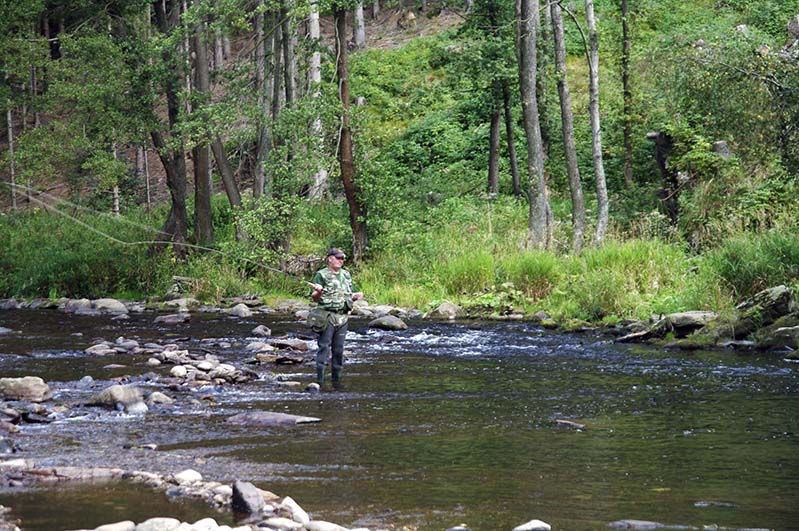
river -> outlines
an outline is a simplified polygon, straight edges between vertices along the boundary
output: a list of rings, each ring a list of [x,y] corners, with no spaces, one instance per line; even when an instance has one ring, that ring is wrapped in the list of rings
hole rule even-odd
[[[0,336],[0,376],[42,376],[54,391],[54,402],[75,403],[116,381],[135,381],[147,392],[159,389],[177,400],[174,406],[154,408],[143,417],[77,406],[51,424],[26,424],[13,439],[23,450],[14,455],[50,465],[112,466],[165,473],[191,468],[216,481],[248,480],[277,494],[293,496],[313,517],[352,527],[405,526],[422,530],[441,530],[463,523],[475,530],[508,530],[535,517],[560,530],[594,530],[620,519],[650,520],[676,525],[799,530],[799,367],[774,354],[745,354],[723,351],[686,353],[612,343],[605,336],[554,333],[525,322],[451,322],[411,321],[407,332],[369,331],[365,321],[352,320],[348,343],[350,353],[342,388],[315,394],[268,385],[264,380],[187,390],[143,380],[142,375],[169,369],[146,367],[147,355],[89,356],[82,351],[100,339],[124,338],[165,343],[176,340],[242,367],[252,355],[243,351],[256,324],[266,324],[275,334],[304,335],[303,325],[283,315],[235,319],[219,314],[194,314],[191,322],[179,325],[154,324],[153,313],[133,314],[128,320],[68,315],[56,310],[0,311],[0,325],[21,332]],[[10,507],[25,531],[85,528],[120,520],[172,515],[191,521],[208,516],[231,523],[231,517],[199,502],[175,501],[139,485],[110,483],[0,490],[0,503]],[[246,410],[267,410],[322,418],[322,423],[288,428],[247,428],[224,423],[226,418]],[[312,382],[313,366],[308,363],[298,366],[248,366],[258,372],[275,371],[287,379]],[[558,418],[586,425],[582,430],[557,426]],[[207,338],[225,340],[233,346],[225,348]]]

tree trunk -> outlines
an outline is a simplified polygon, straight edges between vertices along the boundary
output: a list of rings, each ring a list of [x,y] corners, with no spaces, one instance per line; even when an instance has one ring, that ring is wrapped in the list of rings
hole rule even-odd
[[[318,0],[314,0],[310,3],[309,26],[310,37],[314,47],[310,60],[309,73],[309,87],[312,98],[318,98],[320,94],[321,74],[321,54],[317,47],[321,38],[318,5]],[[321,199],[327,188],[328,173],[323,164],[314,175],[314,181],[309,192],[309,200],[316,201]],[[312,124],[313,141],[320,153],[323,149],[323,135],[321,117],[316,117]]]
[[[185,259],[186,255],[187,222],[186,203],[186,171],[184,151],[182,142],[176,147],[168,147],[161,131],[151,131],[151,137],[164,167],[171,199],[171,209],[161,232],[172,239],[175,256],[180,259]],[[167,70],[164,82],[164,91],[166,96],[169,130],[174,131],[178,121],[179,112],[180,68],[170,48],[165,46],[163,53],[164,64],[172,66]],[[179,25],[180,10],[177,0],[154,0],[153,6],[159,31],[166,37]]]
[[[546,82],[546,76],[538,74],[536,78],[536,92],[541,132],[543,155],[545,163],[549,158],[552,134],[549,120],[550,112],[549,92]],[[545,3],[543,10],[543,22],[540,8],[535,15],[535,20],[537,32],[537,72],[545,72],[549,70],[552,53],[549,48],[551,40],[548,34],[550,26],[548,4]]]
[[[562,133],[564,146],[566,165],[571,195],[572,211],[572,249],[574,253],[580,253],[583,245],[586,215],[582,187],[580,178],[574,134],[573,115],[566,69],[566,49],[561,7],[556,1],[550,4],[554,46],[556,74],[561,110]]]
[[[281,25],[283,60],[284,70],[283,68],[284,78],[285,96],[286,106],[291,107],[296,100],[296,79],[297,81],[295,56],[294,37],[295,33],[294,28],[288,16],[288,11],[286,7],[286,0],[283,0],[281,11]]]
[[[193,148],[193,159],[195,190],[195,214],[194,225],[195,239],[199,245],[206,245],[212,243],[214,238],[213,230],[211,205],[212,185],[209,164],[210,160],[208,147],[207,143],[201,143]],[[206,35],[205,25],[201,20],[195,28],[193,36],[195,85],[195,91],[200,101],[204,101],[210,94],[210,84],[209,61],[205,39]],[[194,0],[195,7],[200,8],[201,0]]]
[[[630,188],[634,183],[632,165],[632,95],[630,85],[630,65],[631,43],[629,32],[629,18],[628,0],[621,0],[622,32],[622,41],[623,45],[621,62],[622,70],[623,102],[623,131],[624,153],[624,167],[623,172],[626,185]]]
[[[354,21],[353,28],[353,40],[356,49],[363,49],[365,46],[365,28],[363,4],[362,0],[359,0],[355,7],[353,21]]]
[[[379,0],[374,0],[372,6],[372,15],[373,19],[377,19],[378,16],[380,12],[380,4]]]
[[[539,5],[538,0],[520,0],[519,13],[517,25],[519,47],[520,88],[528,155],[529,207],[527,247],[534,249],[545,249],[549,247],[548,208],[544,170],[544,161],[536,89],[537,65],[537,30],[535,21]]]
[[[506,138],[511,169],[513,194],[517,198],[521,196],[520,180],[516,150],[515,145],[515,137],[513,123],[512,111],[510,99],[510,92],[507,81],[503,81],[502,89],[503,93],[504,116],[505,120]]]
[[[8,142],[11,197],[12,205],[12,210],[16,211],[17,207],[17,190],[16,179],[15,156],[14,138],[13,119],[13,113],[10,100],[8,100],[7,105],[8,105],[6,113]]]
[[[266,84],[266,41],[264,28],[265,20],[263,12],[259,11],[255,18],[255,33],[256,37],[255,50],[256,71],[255,88],[258,109],[261,115],[256,124],[257,130],[255,152],[255,163],[253,185],[253,198],[259,198],[263,194],[265,183],[265,166],[269,151],[268,126],[266,122],[268,94]],[[260,0],[259,5],[264,6],[264,0]]]
[[[220,173],[227,196],[231,205],[234,209],[241,206],[241,196],[236,183],[234,173],[226,156],[222,142],[218,137],[212,142],[211,146],[218,169]]]
[[[598,208],[595,242],[598,245],[602,243],[605,237],[609,220],[609,208],[603,158],[599,106],[599,44],[595,18],[593,0],[585,0],[587,25],[589,31],[590,53],[589,67],[590,73],[589,92],[590,96],[589,101],[591,127],[592,131],[592,147]]]
[[[339,97],[342,104],[341,129],[338,150],[338,155],[344,188],[349,210],[350,223],[353,237],[353,259],[357,264],[364,256],[367,244],[366,219],[366,206],[362,205],[358,197],[359,193],[354,178],[355,174],[352,137],[349,112],[350,102],[347,43],[346,42],[346,11],[340,4],[336,3],[333,9],[336,32],[336,75],[339,85]]]
[[[495,97],[494,105],[492,110],[490,124],[489,147],[488,176],[488,184],[487,189],[490,194],[497,194],[499,190],[499,153],[500,139],[501,111],[498,99]],[[494,90],[495,94],[499,91]]]

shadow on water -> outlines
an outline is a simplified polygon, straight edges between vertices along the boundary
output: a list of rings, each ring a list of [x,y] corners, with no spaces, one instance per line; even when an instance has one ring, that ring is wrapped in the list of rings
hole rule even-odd
[[[77,464],[172,472],[194,467],[210,480],[249,480],[268,490],[297,499],[312,516],[350,526],[405,525],[438,530],[464,523],[477,530],[509,529],[535,517],[561,530],[594,530],[620,519],[638,519],[693,526],[714,525],[732,528],[799,529],[799,401],[797,367],[774,356],[743,356],[730,352],[679,353],[614,345],[593,336],[553,334],[524,323],[413,323],[408,331],[393,333],[367,331],[363,322],[353,321],[348,342],[350,354],[342,389],[316,395],[270,387],[263,381],[188,391],[152,381],[140,384],[148,391],[158,389],[176,397],[176,406],[152,409],[143,419],[76,408],[71,416],[47,426],[26,425],[18,441],[23,455],[54,464]],[[127,321],[69,317],[57,312],[5,312],[1,326],[23,331],[14,338],[0,335],[0,372],[5,376],[39,375],[52,383],[59,401],[86,395],[75,382],[88,373],[103,387],[119,376],[147,373],[146,356],[90,357],[82,352],[96,336],[112,340],[121,335],[144,342],[183,338],[189,349],[211,350],[223,360],[243,366],[250,356],[242,350],[258,320],[234,320],[217,315],[201,315],[186,325],[162,329],[152,324],[152,315],[135,316]],[[229,416],[247,410],[266,410],[321,417],[321,424],[282,428],[247,428],[224,423]],[[113,503],[121,493],[69,486],[66,491],[88,489],[97,503],[100,521],[122,520]],[[289,380],[312,381],[312,363],[297,367],[251,366],[259,372],[276,371]],[[61,491],[43,489],[24,494],[40,506],[53,507]],[[302,326],[288,319],[263,319],[276,333],[303,333]],[[585,431],[558,428],[556,418],[585,423]],[[155,453],[121,449],[149,443],[159,445]],[[230,349],[200,342],[207,337],[227,339]],[[15,511],[24,506],[17,494],[2,497]],[[206,508],[183,518],[192,521],[209,515]],[[57,522],[57,509],[39,517]],[[56,528],[28,522],[31,530]]]

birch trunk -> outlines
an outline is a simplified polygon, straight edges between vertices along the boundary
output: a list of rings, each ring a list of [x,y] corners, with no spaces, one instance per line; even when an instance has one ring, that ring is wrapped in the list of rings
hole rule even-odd
[[[373,19],[377,19],[378,16],[380,12],[380,4],[379,0],[374,0],[372,6],[372,15]]]
[[[6,113],[9,156],[10,184],[11,192],[12,210],[17,211],[17,190],[16,179],[15,156],[13,117],[13,113],[10,98],[7,102],[7,109]],[[6,72],[6,78],[8,78],[8,74]]]
[[[285,98],[286,106],[291,107],[296,100],[296,84],[297,77],[296,73],[295,48],[294,44],[295,34],[295,30],[288,15],[287,0],[283,0],[281,11],[281,26],[284,75]]]
[[[193,159],[195,190],[195,216],[194,223],[195,237],[199,245],[206,245],[212,243],[214,238],[212,219],[211,198],[212,190],[211,175],[209,170],[210,158],[207,143],[201,143],[193,148]],[[208,97],[210,90],[209,58],[207,51],[205,23],[201,20],[194,29],[193,39],[195,84],[195,91],[201,101]],[[199,9],[201,5],[201,0],[194,0],[194,5]]]
[[[321,74],[321,54],[318,48],[321,35],[319,19],[318,0],[312,0],[310,4],[309,25],[309,32],[314,48],[310,59],[309,74],[309,87],[312,98],[318,98],[320,94]],[[318,170],[314,176],[314,181],[309,192],[309,199],[313,201],[317,201],[323,197],[328,185],[328,173],[323,164]],[[314,137],[314,142],[320,154],[323,149],[323,135],[321,118],[317,117],[313,120],[312,129]]]
[[[571,196],[572,210],[572,249],[574,253],[580,253],[583,245],[586,215],[582,187],[580,178],[574,134],[573,115],[570,94],[566,72],[566,49],[561,7],[556,1],[550,5],[555,57],[556,76],[561,109],[562,132],[568,178]]]
[[[592,135],[592,147],[598,208],[595,241],[597,245],[602,243],[606,234],[608,223],[609,211],[607,190],[602,150],[602,145],[599,102],[599,44],[595,18],[593,0],[585,0],[587,26],[589,31],[589,68],[590,72],[589,93],[589,104]]]
[[[255,48],[256,74],[255,86],[257,103],[260,116],[257,122],[257,131],[255,151],[255,163],[253,185],[253,198],[260,198],[264,191],[266,165],[269,149],[268,127],[266,123],[267,109],[266,64],[266,41],[264,28],[265,20],[263,12],[259,11],[254,21],[256,38]],[[263,6],[264,1],[260,0],[259,5]]]
[[[359,0],[355,7],[354,14],[353,35],[353,39],[356,49],[363,49],[365,46],[365,28],[364,17],[363,2]]]
[[[544,160],[536,90],[537,64],[537,38],[536,17],[539,7],[539,0],[520,0],[518,26],[520,82],[520,88],[528,155],[529,205],[527,247],[533,249],[545,249],[549,247],[548,208],[544,170]]]

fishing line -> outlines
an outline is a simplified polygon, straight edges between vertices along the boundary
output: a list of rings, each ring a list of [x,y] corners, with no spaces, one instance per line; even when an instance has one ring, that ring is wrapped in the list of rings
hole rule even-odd
[[[100,236],[123,246],[152,245],[156,244],[180,246],[186,248],[215,253],[227,257],[232,257],[231,253],[208,247],[189,243],[164,240],[145,240],[129,242],[115,237],[81,220],[30,194],[28,197],[34,202],[47,210],[66,218],[80,226]],[[314,284],[290,273],[244,257],[237,257],[245,262],[259,268],[284,275],[301,283],[314,287]],[[42,193],[30,187],[17,184],[3,183],[12,188],[20,188],[29,192]],[[160,233],[161,231],[157,229],[126,220],[127,222],[139,227]],[[107,214],[85,207],[75,206],[96,214],[107,216]],[[115,216],[110,219],[121,221],[125,218],[119,218]],[[48,194],[43,194],[52,197]]]

